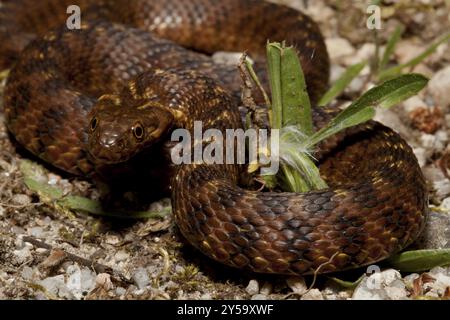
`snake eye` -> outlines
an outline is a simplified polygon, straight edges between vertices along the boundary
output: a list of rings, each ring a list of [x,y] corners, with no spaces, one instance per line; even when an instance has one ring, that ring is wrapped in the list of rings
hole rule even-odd
[[[95,116],[91,121],[90,126],[91,131],[95,131],[96,127],[97,129],[98,124],[98,120]]]
[[[132,129],[134,135],[136,139],[141,140],[144,136],[144,129],[140,123],[136,123]]]

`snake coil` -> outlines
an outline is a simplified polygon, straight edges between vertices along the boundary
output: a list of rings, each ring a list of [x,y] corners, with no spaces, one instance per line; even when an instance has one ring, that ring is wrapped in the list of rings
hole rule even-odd
[[[18,142],[39,157],[59,168],[78,175],[90,175],[100,163],[124,162],[166,138],[173,128],[193,129],[193,121],[202,121],[205,129],[236,129],[242,127],[235,97],[239,95],[239,76],[233,67],[213,63],[208,55],[216,51],[248,51],[261,65],[267,40],[286,40],[297,47],[313,102],[326,90],[329,72],[328,56],[319,28],[308,16],[287,7],[257,0],[165,0],[106,1],[82,0],[4,1],[0,11],[0,67],[12,67],[4,93],[4,110],[7,126]],[[423,228],[427,212],[427,192],[423,176],[412,150],[398,134],[377,122],[371,121],[329,139],[316,152],[322,174],[330,188],[299,194],[249,191],[237,186],[242,169],[239,165],[187,164],[177,166],[171,180],[173,212],[180,230],[191,244],[210,257],[227,265],[264,273],[303,274],[312,273],[320,267],[320,272],[331,272],[370,264],[386,258],[411,243]],[[67,6],[75,3],[81,7],[83,23],[80,30],[69,30],[64,26]],[[317,128],[323,126],[336,111],[315,108],[313,117]]]

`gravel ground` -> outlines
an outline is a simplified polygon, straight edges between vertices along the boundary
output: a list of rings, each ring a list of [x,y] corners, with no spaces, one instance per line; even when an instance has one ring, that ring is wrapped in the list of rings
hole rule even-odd
[[[69,212],[45,197],[40,196],[26,187],[22,168],[25,158],[37,161],[13,145],[3,124],[3,119],[0,112],[0,299],[296,299],[401,299],[450,297],[450,268],[437,267],[423,274],[400,273],[383,265],[381,271],[365,278],[353,289],[343,287],[329,277],[319,276],[311,289],[312,278],[268,276],[246,273],[221,266],[204,257],[187,245],[180,235],[169,213],[164,219],[130,220],[100,218],[77,212]],[[377,119],[398,130],[413,147],[428,181],[431,192],[431,215],[424,234],[412,247],[419,248],[450,248],[450,150],[448,146],[450,115],[450,50],[447,42],[412,71],[423,73],[431,79],[428,87],[417,96],[394,108],[377,114]],[[307,9],[301,0],[278,1],[306,11],[319,23],[325,36],[332,61],[332,81],[340,75],[346,67],[369,57],[375,50],[373,33],[365,27],[365,7],[362,2],[322,1],[310,1]],[[394,63],[403,63],[425,48],[435,39],[450,29],[450,8],[442,1],[384,1],[389,4],[383,12],[383,24],[378,39],[382,45],[400,21],[406,26],[406,31],[395,52]],[[34,170],[40,180],[63,189],[66,194],[98,198],[98,190],[88,182],[59,174],[51,169],[37,167]],[[347,103],[374,84],[367,78],[370,71],[367,67],[359,77],[352,82],[340,102]],[[339,278],[353,281],[364,274],[364,269],[334,275]],[[159,211],[171,204],[167,198],[150,205],[150,210]]]

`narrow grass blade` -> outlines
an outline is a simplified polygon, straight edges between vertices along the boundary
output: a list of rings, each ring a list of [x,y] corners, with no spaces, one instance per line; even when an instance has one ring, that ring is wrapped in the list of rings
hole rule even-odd
[[[401,271],[406,272],[416,272],[427,271],[435,267],[440,266],[450,265],[450,249],[430,249],[428,250],[421,250],[409,251],[401,253],[390,258],[387,261],[391,266]]]
[[[268,64],[270,83],[272,98],[272,106],[271,129],[280,129],[282,126],[282,111],[281,78],[281,52],[282,48],[280,43],[268,43],[267,48],[267,52]]]
[[[336,97],[344,91],[346,87],[350,84],[352,80],[358,76],[365,66],[366,66],[367,62],[363,62],[361,63],[355,64],[349,67],[344,73],[333,85],[322,97],[318,102],[318,106],[324,106],[328,104]]]
[[[450,40],[450,33],[448,33],[429,47],[424,51],[420,54],[406,63],[389,68],[380,72],[378,76],[379,81],[383,81],[391,78],[401,73],[403,69],[408,68],[412,68],[421,62],[427,57],[433,53],[440,45]]]
[[[350,126],[353,126],[366,121],[373,117],[375,113],[374,107],[379,106],[387,108],[414,95],[429,83],[427,78],[419,74],[405,74],[394,79],[387,81],[382,84],[371,89],[364,94],[343,111],[336,116],[328,125],[311,136],[305,144],[305,148],[308,149],[324,139]]]
[[[389,39],[385,49],[383,55],[382,59],[380,60],[379,69],[377,70],[382,70],[385,68],[394,52],[395,48],[403,33],[405,29],[403,25],[400,25],[396,27],[396,28]]]

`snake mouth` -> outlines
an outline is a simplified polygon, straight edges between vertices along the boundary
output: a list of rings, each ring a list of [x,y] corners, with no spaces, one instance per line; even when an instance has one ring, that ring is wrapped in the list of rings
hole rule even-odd
[[[129,152],[129,151],[124,143],[120,141],[108,144],[100,143],[94,136],[88,143],[88,153],[95,162],[99,164],[110,164],[108,165],[116,164],[128,161],[129,159],[133,157],[135,153]]]
[[[129,160],[132,156],[125,156],[121,153],[115,152],[110,151],[112,150],[105,150],[99,151],[93,150],[89,150],[89,152],[88,152],[90,156],[96,163],[100,164],[104,164],[111,165],[125,162]]]

